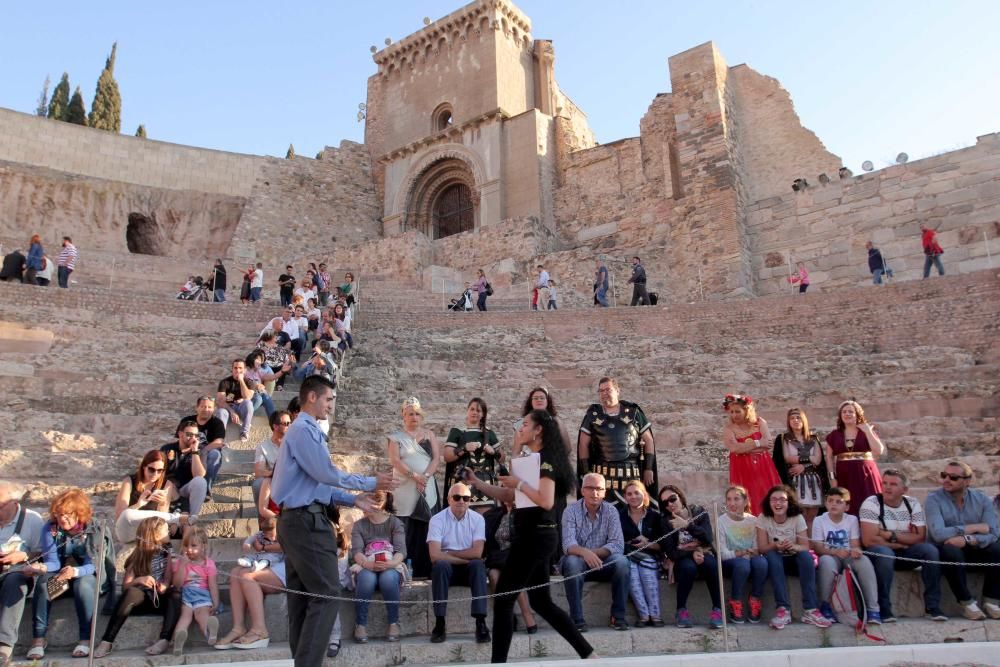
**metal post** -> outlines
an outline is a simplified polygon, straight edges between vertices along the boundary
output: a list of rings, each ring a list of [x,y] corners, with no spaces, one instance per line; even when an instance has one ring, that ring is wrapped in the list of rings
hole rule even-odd
[[[109,289],[112,289],[113,285],[113,281],[115,268],[115,259],[113,256],[111,266],[111,272],[109,278]]]
[[[611,271],[609,271],[610,285],[609,284],[612,294],[612,307],[615,308],[617,307],[617,293],[615,285],[614,273]]]
[[[89,643],[88,662],[88,667],[93,667],[97,625],[97,621],[99,614],[98,609],[100,601],[101,583],[104,568],[105,554],[105,537],[106,525],[104,521],[101,521],[99,536],[99,556],[96,566],[96,583],[94,595],[93,613],[91,623]],[[111,581],[110,585],[115,586],[117,582]]]
[[[717,572],[720,598],[722,605],[722,616],[724,643],[726,653],[730,652],[730,644],[728,628],[727,609],[726,611],[724,580],[721,553],[722,538],[718,523],[719,511],[718,501],[713,501],[712,506],[712,523],[714,528],[716,549]]]
[[[992,269],[992,260],[990,251],[988,237],[984,226],[983,231],[984,240],[988,261],[988,266]]]
[[[704,301],[704,294],[702,273],[702,269],[701,265],[698,265],[698,276],[699,286],[700,300]]]
[[[788,278],[788,282],[793,291],[795,286],[791,279],[792,273],[791,269],[791,265],[790,252],[787,252],[786,255],[787,266]]]

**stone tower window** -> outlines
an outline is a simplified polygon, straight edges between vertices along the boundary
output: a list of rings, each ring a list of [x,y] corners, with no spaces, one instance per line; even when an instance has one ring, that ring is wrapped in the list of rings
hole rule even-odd
[[[439,106],[435,111],[432,117],[432,132],[439,132],[447,129],[453,125],[453,112],[450,104],[445,103]]]
[[[433,203],[433,216],[434,238],[441,238],[474,229],[474,207],[469,187],[462,183],[456,183],[445,188]]]

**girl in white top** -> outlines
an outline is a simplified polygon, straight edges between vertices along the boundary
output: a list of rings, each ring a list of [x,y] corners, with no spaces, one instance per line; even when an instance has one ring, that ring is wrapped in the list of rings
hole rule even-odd
[[[732,578],[732,592],[727,604],[730,622],[740,624],[748,620],[752,623],[759,623],[761,618],[761,599],[768,571],[768,561],[757,551],[756,519],[749,511],[749,499],[747,491],[743,486],[733,485],[726,490],[725,500],[726,512],[719,517],[718,523],[721,536],[720,551],[724,573]],[[743,591],[748,579],[752,581],[748,611],[743,608]]]

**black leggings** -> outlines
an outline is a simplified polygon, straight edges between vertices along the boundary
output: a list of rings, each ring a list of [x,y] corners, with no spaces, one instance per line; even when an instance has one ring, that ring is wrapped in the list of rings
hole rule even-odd
[[[131,613],[163,615],[164,619],[160,635],[161,639],[170,640],[180,615],[180,596],[171,590],[159,596],[155,604],[152,590],[144,587],[128,587],[123,590],[114,613],[101,640],[112,644]]]
[[[549,563],[557,543],[557,529],[553,527],[519,531],[516,535],[506,563],[500,575],[496,590],[497,594],[504,594],[494,599],[494,619],[491,663],[506,663],[513,633],[514,609],[517,595],[511,592],[525,587],[546,584],[527,593],[531,608],[572,645],[581,658],[587,658],[594,650],[576,628],[568,614],[552,601],[548,584],[550,576]]]

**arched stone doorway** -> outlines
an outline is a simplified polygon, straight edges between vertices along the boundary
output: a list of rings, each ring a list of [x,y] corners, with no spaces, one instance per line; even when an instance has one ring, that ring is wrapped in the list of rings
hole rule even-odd
[[[126,233],[126,240],[128,249],[131,253],[162,256],[166,254],[163,249],[164,241],[161,231],[154,217],[149,217],[139,213],[129,213],[128,222]]]
[[[459,158],[445,158],[431,164],[415,180],[408,199],[406,227],[418,229],[432,239],[437,239],[471,230],[478,228],[479,206],[479,192],[473,175],[467,163]]]

